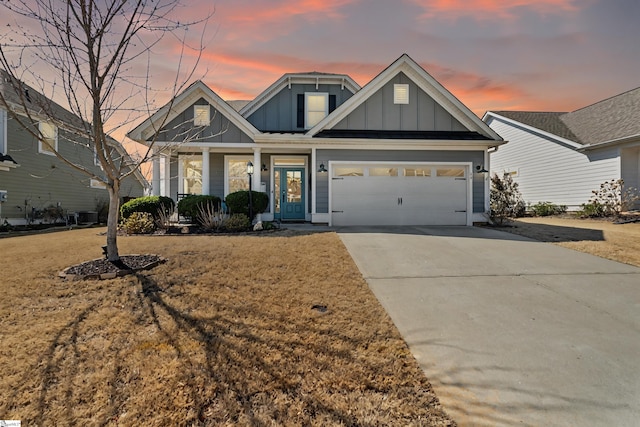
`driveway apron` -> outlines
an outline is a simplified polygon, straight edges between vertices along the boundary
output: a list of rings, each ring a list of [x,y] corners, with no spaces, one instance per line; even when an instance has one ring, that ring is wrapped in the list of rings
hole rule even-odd
[[[557,246],[490,229],[469,227],[350,227],[336,230],[370,287],[387,311],[431,382],[445,410],[462,426],[640,426],[640,269]]]

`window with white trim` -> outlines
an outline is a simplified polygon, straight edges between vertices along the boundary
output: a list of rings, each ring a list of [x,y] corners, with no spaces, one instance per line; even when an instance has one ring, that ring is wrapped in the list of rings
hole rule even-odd
[[[328,93],[305,93],[305,105],[306,109],[305,114],[305,128],[309,129],[313,127],[328,115],[329,104],[328,99],[329,98]]]
[[[93,188],[102,189],[106,189],[106,184],[99,180],[92,178],[90,180],[90,187]]]
[[[47,122],[39,122],[39,131],[42,139],[38,141],[38,152],[49,155],[55,155],[55,153],[58,149],[58,128],[54,124]]]
[[[225,156],[225,195],[238,191],[245,190],[249,190],[249,178],[247,172],[247,163],[254,160],[252,156]]]
[[[409,104],[409,84],[394,84],[394,104]]]
[[[210,109],[209,105],[194,105],[194,126],[209,126],[210,122]]]
[[[198,195],[202,194],[202,180],[203,166],[202,155],[193,154],[195,155],[183,155],[179,156],[179,175],[180,179],[178,192],[184,194],[194,194]]]

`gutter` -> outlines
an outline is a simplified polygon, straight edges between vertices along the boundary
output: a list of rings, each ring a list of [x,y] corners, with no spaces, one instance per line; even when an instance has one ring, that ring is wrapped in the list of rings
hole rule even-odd
[[[635,134],[637,135],[633,135],[617,139],[610,140],[602,142],[595,143],[587,145],[577,150],[580,152],[589,151],[602,148],[606,146],[612,146],[624,144],[638,140],[636,141],[640,142],[640,134]]]

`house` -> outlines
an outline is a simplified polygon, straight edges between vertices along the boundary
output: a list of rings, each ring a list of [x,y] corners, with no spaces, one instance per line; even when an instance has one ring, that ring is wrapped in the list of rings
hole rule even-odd
[[[568,112],[488,111],[483,119],[490,127],[510,143],[491,152],[491,173],[509,173],[518,184],[525,201],[529,203],[546,202],[567,206],[571,210],[575,210],[590,199],[593,190],[597,190],[604,181],[623,179],[626,188],[640,188],[640,87],[574,111]]]
[[[347,75],[314,72],[286,74],[237,111],[201,81],[195,82],[127,135],[135,141],[152,146],[158,156],[153,164],[152,192],[175,199],[181,194],[208,194],[224,197],[231,192],[248,188],[247,163],[253,163],[252,188],[269,194],[270,205],[262,220],[301,221],[334,225],[471,225],[476,221],[487,221],[489,177],[480,172],[488,163],[488,150],[504,143],[501,138],[405,53],[362,88]]]
[[[70,112],[25,84],[15,82],[5,71],[0,69],[0,93],[12,110],[17,112],[23,122],[30,122],[46,136],[48,144],[26,131],[0,102],[0,224],[23,225],[27,223],[51,222],[72,216],[75,220],[76,214],[80,214],[80,221],[92,222],[96,220],[98,208],[108,204],[109,197],[104,186],[99,182],[63,163],[53,152],[52,147],[74,163],[80,164],[98,176],[103,176],[93,148],[89,142],[78,138],[76,129],[80,126],[87,129],[87,124]],[[123,181],[121,192],[122,197],[138,197],[144,194],[147,182],[139,172]],[[126,162],[130,159],[125,149],[111,138],[109,142],[117,151],[121,160]],[[29,119],[22,101],[28,105]],[[15,86],[23,88],[21,93],[14,90]],[[48,117],[55,116],[55,122]],[[46,110],[54,114],[45,114]]]

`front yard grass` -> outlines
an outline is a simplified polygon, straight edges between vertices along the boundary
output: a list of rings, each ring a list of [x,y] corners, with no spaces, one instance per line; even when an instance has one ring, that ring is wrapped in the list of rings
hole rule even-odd
[[[97,235],[100,228],[0,239],[2,262],[0,289],[0,419],[19,419],[25,425],[175,426],[184,425],[455,425],[442,410],[428,382],[392,322],[369,289],[335,232],[285,236],[156,236],[120,237],[120,254],[155,253],[169,260],[153,270],[112,280],[64,282],[54,276],[65,267],[100,257],[104,237]]]

